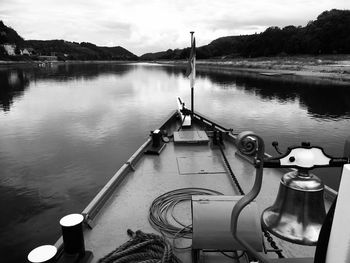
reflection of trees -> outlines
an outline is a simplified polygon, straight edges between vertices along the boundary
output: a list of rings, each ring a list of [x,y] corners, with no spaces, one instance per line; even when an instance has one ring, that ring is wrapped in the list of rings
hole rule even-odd
[[[258,96],[264,100],[277,100],[282,103],[293,102],[298,98],[301,105],[306,108],[311,115],[317,118],[337,118],[350,117],[350,89],[344,86],[337,86],[308,82],[309,83],[298,82],[296,76],[286,76],[283,78],[268,77],[250,73],[226,71],[223,69],[199,69],[197,72],[197,78],[206,78],[215,84],[219,84],[221,88],[226,89],[234,86],[238,89]],[[180,67],[163,66],[162,69],[170,76],[184,76],[186,66]]]
[[[37,68],[33,69],[33,79],[38,80],[47,79],[57,81],[65,81],[82,79],[85,80],[91,80],[97,78],[99,75],[104,74],[122,75],[126,73],[134,67],[132,65],[124,64],[100,63],[82,63],[70,64],[67,63],[63,64],[49,64],[41,68]]]
[[[145,67],[147,67],[147,70],[157,71],[164,72],[170,77],[183,76],[185,76],[186,67],[169,65],[165,64],[149,64]]]
[[[164,71],[171,77],[182,75],[184,75],[185,72],[184,71],[179,69],[179,68],[172,66],[162,66],[162,70]]]
[[[103,63],[79,64],[51,64],[47,64],[42,67],[24,67],[13,69],[0,70],[0,110],[9,111],[15,97],[21,96],[26,88],[29,86],[30,81],[46,80],[59,81],[66,82],[64,81],[79,80],[91,80],[97,78],[99,75],[104,74],[123,75],[133,68],[133,65],[121,64]]]
[[[319,118],[339,118],[350,117],[350,89],[345,86],[322,85],[314,83],[303,83],[295,81],[294,76],[287,76],[283,79],[272,77],[260,76],[256,74],[230,73],[225,74],[217,72],[206,71],[204,72],[200,72],[196,75],[200,77],[205,77],[209,79],[213,82],[221,85],[226,88],[230,85],[235,85],[237,89],[254,94],[265,100],[270,100],[274,99],[284,103],[294,101],[298,98],[301,105],[305,107],[312,116]]]
[[[12,70],[8,71],[0,71],[0,108],[1,108],[5,111],[9,111],[10,107],[13,102],[13,98],[22,95],[25,89],[28,85],[29,84],[29,80],[26,74],[21,70]]]
[[[299,99],[301,105],[306,108],[311,115],[318,118],[337,118],[350,117],[350,91],[347,87],[327,85],[321,85],[313,83],[301,83],[294,81],[293,76],[288,76],[284,79],[262,76],[256,74],[246,73],[234,73],[220,69],[213,70],[203,69],[197,71],[197,78],[206,78],[226,89],[233,86],[246,92],[251,93],[265,100],[277,100],[283,103],[293,101]],[[70,64],[66,63],[64,64],[49,64],[44,67],[28,67],[20,69],[0,71],[0,107],[5,111],[9,110],[14,97],[20,96],[29,84],[30,80],[50,80],[54,81],[87,80],[92,80],[103,74],[123,75],[138,66],[134,64],[92,63]],[[169,77],[184,76],[186,66],[182,67],[164,66],[148,66],[148,69],[156,70],[160,70],[167,73]]]
[[[350,117],[350,92],[349,87],[329,87],[327,88],[314,88],[312,92],[303,92],[303,96],[301,98],[301,104],[306,106],[310,113],[316,117],[329,117],[333,118]]]

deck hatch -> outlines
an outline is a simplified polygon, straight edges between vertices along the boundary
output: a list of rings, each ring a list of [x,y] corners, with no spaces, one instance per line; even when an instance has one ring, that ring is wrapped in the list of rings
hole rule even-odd
[[[225,169],[223,166],[222,160],[216,156],[190,156],[186,157],[177,157],[177,162],[179,173],[180,175],[199,174],[207,174],[226,173]]]
[[[181,131],[177,132],[174,132],[174,142],[177,143],[205,143],[209,142],[209,139],[205,131]]]

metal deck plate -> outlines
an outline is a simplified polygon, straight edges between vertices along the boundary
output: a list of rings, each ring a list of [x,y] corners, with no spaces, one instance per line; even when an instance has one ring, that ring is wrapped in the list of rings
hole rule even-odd
[[[205,131],[201,131],[200,130],[196,131],[184,131],[174,132],[174,142],[177,143],[205,143],[209,142],[209,139]]]
[[[189,157],[177,157],[177,163],[179,171],[179,173],[183,175],[190,174],[207,174],[224,173],[226,172],[223,166],[222,160],[216,156],[191,156]]]
[[[192,196],[193,233],[192,248],[197,249],[225,250],[229,251],[242,250],[244,249],[233,237],[231,230],[231,214],[234,206],[243,196],[218,196],[202,195],[200,196]],[[260,216],[256,202],[254,201],[244,208],[241,215],[238,220],[238,234],[242,237],[258,252],[262,252],[261,229]]]

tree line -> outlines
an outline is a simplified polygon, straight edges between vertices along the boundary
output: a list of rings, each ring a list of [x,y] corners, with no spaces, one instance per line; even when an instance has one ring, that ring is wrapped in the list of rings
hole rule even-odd
[[[325,11],[319,15],[315,21],[310,21],[305,27],[292,25],[281,28],[273,26],[268,28],[263,32],[258,34],[222,37],[213,41],[208,45],[196,48],[197,58],[204,59],[222,57],[228,58],[233,57],[254,57],[284,55],[299,55],[308,54],[312,55],[331,54],[350,54],[350,10],[341,10],[333,9],[329,11]],[[140,58],[145,60],[164,59],[185,59],[189,56],[190,48],[170,50],[162,52],[145,54]]]

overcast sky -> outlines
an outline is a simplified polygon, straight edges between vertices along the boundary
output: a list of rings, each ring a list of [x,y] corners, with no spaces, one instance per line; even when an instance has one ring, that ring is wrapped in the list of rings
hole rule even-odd
[[[340,9],[350,9],[350,0],[206,0],[69,0],[0,0],[0,18],[7,25],[13,28],[25,39],[61,39],[80,42],[86,41],[102,46],[121,46],[138,55],[146,53],[189,46],[190,40],[189,31],[195,31],[197,46],[204,45],[219,37],[231,35],[250,34],[263,31],[269,26],[306,25],[307,21],[314,20],[323,11],[335,8]]]

